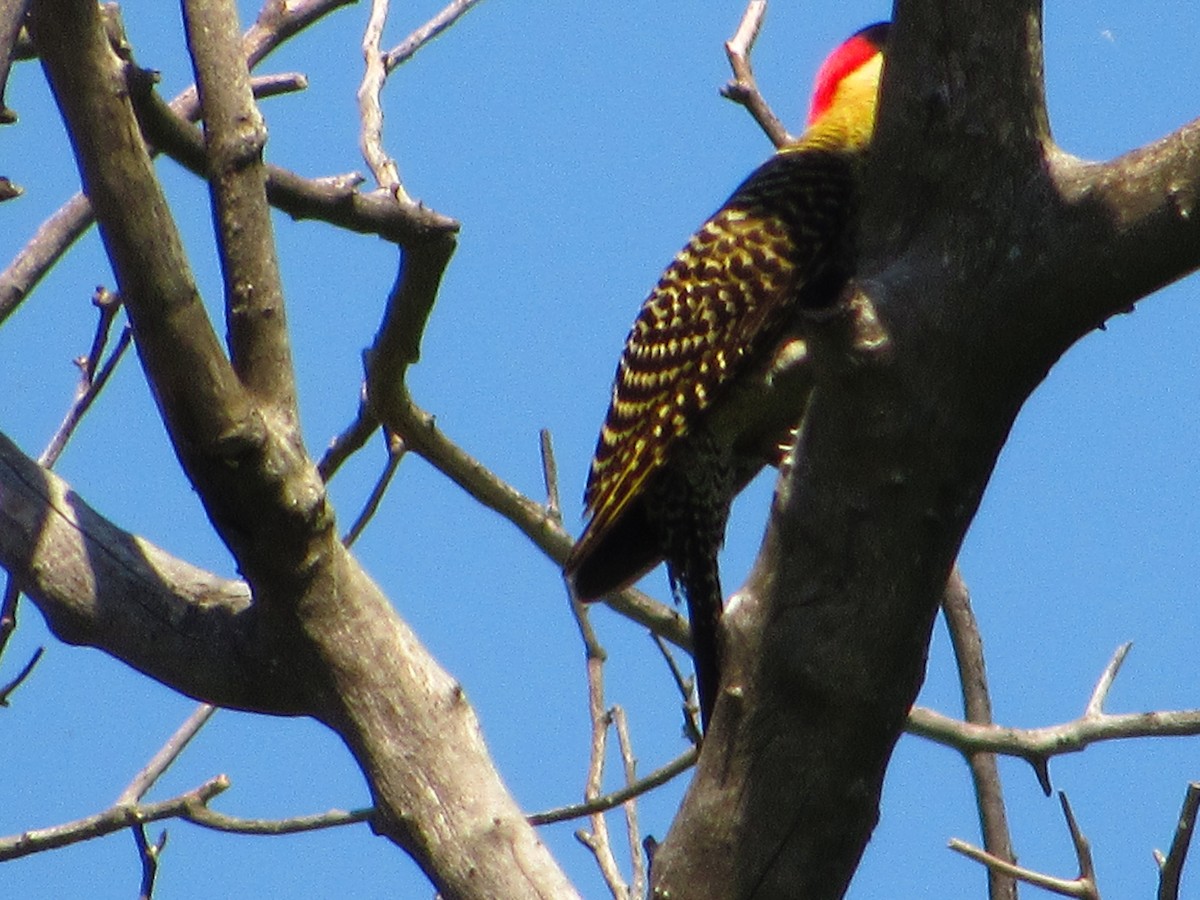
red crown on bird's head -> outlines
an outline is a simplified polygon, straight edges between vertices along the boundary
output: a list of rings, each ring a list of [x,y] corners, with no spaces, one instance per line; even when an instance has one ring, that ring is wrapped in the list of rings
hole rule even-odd
[[[841,44],[824,60],[815,77],[813,94],[808,119],[809,126],[830,108],[839,86],[844,79],[883,51],[889,26],[888,22],[879,22],[861,29]]]

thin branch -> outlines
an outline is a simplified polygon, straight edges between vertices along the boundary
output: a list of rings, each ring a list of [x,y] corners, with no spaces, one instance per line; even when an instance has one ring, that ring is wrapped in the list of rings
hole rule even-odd
[[[180,815],[182,819],[208,829],[229,833],[271,836],[290,834],[347,826],[371,820],[376,812],[374,808],[362,808],[350,811],[330,810],[324,813],[280,819],[254,819],[230,816],[215,811],[205,805],[190,808]]]
[[[722,96],[744,106],[753,117],[777,149],[795,140],[771,109],[759,90],[750,61],[750,55],[763,23],[767,5],[766,0],[750,0],[735,34],[725,45],[726,54],[735,77],[720,89]]]
[[[1132,642],[1126,642],[1117,648],[1105,669],[1102,673],[1085,707],[1084,718],[1095,718],[1103,715],[1103,706],[1111,689],[1113,683],[1126,657],[1132,646]]]
[[[384,61],[388,73],[407,61],[419,50],[452,25],[479,2],[479,0],[454,0],[422,26],[416,30],[397,46],[385,54]]]
[[[668,782],[694,766],[698,755],[698,748],[692,747],[673,760],[633,783],[612,792],[581,803],[568,805],[532,814],[527,818],[532,824],[540,826],[574,819],[613,809],[628,801]]]
[[[980,632],[971,607],[969,593],[956,564],[952,572],[942,599],[942,610],[954,650],[962,692],[965,718],[968,722],[987,725],[992,723],[992,710]],[[1008,827],[1002,787],[995,755],[990,753],[970,753],[965,755],[972,775],[985,848],[994,856],[1015,862],[1010,832]],[[1017,894],[1015,881],[990,868],[988,868],[989,900],[1015,900]]]
[[[305,74],[298,72],[285,72],[254,76],[249,80],[252,93],[255,99],[264,99],[307,90],[309,83]]]
[[[0,273],[0,325],[16,309],[67,250],[94,222],[90,203],[83,193],[79,192],[42,223],[4,271]]]
[[[274,0],[265,0],[256,20],[242,37],[242,48],[249,68],[253,69],[270,53],[280,45],[338,8],[351,4],[355,0],[289,0],[285,4]]]
[[[347,548],[353,545],[374,515],[394,477],[399,465],[407,451],[403,439],[387,431],[385,435],[387,446],[387,461],[362,510],[350,528],[341,540]]]
[[[399,245],[428,240],[432,235],[457,231],[458,222],[420,204],[402,204],[385,192],[363,193],[357,190],[363,178],[356,174],[310,179],[268,163],[266,188],[269,203],[296,219],[320,220],[357,233],[374,234]],[[194,173],[203,176],[205,172],[203,139],[199,131],[153,91],[154,82],[146,73],[131,69],[128,73],[131,93],[143,132],[156,149],[166,154]],[[0,289],[0,304],[4,295]]]
[[[957,839],[949,841],[949,848],[1007,876],[1063,896],[1075,897],[1081,900],[1101,900],[1096,882],[1093,863],[1088,843],[1078,826],[1065,794],[1060,792],[1060,799],[1071,836],[1080,870],[1079,877],[1069,880],[1047,875],[1016,865]]]
[[[114,806],[98,814],[53,827],[30,831],[0,839],[0,861],[5,861],[103,836],[136,824],[143,824],[168,818],[186,817],[190,810],[201,808],[213,798],[230,787],[229,779],[222,775],[211,779],[193,790],[170,799],[151,804]]]
[[[512,523],[552,560],[561,566],[573,544],[573,539],[542,505],[524,496],[456,444],[437,427],[432,416],[415,405],[405,391],[401,396],[391,398],[381,416],[406,439],[411,449],[448,477],[478,502],[495,511]],[[686,650],[691,645],[686,620],[677,611],[637,590],[631,588],[604,598],[605,605]],[[384,379],[372,374],[370,381],[383,384]]]
[[[231,361],[240,379],[259,400],[280,411],[292,424],[298,420],[293,369],[282,287],[267,196],[263,151],[268,135],[251,90],[249,69],[242,47],[236,7],[232,0],[183,0],[187,39],[203,109],[207,172],[225,290],[225,310]]]
[[[135,824],[131,828],[142,869],[142,878],[139,895],[139,900],[149,900],[152,896],[158,868],[158,860],[167,843],[167,832],[163,829],[157,842],[152,844],[147,840],[144,824]]]
[[[1159,875],[1160,879],[1157,900],[1178,900],[1183,870],[1196,824],[1197,814],[1200,809],[1200,783],[1194,782],[1189,784],[1183,805],[1168,854],[1164,857],[1156,850],[1155,855],[1160,871]]]
[[[587,605],[578,600],[567,583],[567,595],[584,644],[589,718],[591,722],[591,737],[588,769],[584,792],[585,801],[592,801],[601,795],[606,754],[608,730],[613,720],[613,713],[605,708],[604,689],[604,666],[606,654],[590,624]],[[601,873],[615,900],[628,900],[629,888],[622,878],[612,850],[604,812],[595,811],[590,814],[590,832],[580,829],[574,836],[593,853]]]
[[[119,297],[99,287],[93,298],[93,302],[101,312],[89,354],[77,360],[81,371],[81,378],[73,401],[58,428],[38,460],[38,464],[47,468],[53,467],[82,418],[106,384],[130,344],[131,336],[129,329],[124,329],[116,347],[101,367],[99,361],[107,341],[112,322],[120,305]],[[6,581],[3,599],[0,603],[0,656],[16,626],[16,614],[20,592],[14,579],[10,576]],[[40,649],[29,665],[6,689],[0,692],[0,705],[7,705],[7,695],[27,677],[40,655]]]
[[[132,341],[132,331],[128,328],[124,328],[115,347],[93,378],[90,370],[94,364],[91,356],[82,361],[80,382],[73,401],[48,445],[38,459],[39,465],[49,468],[54,465],[84,416],[108,382]],[[102,312],[100,328],[106,329],[105,319],[106,315]]]
[[[694,680],[681,669],[663,638],[652,632],[651,637],[664,659],[676,685],[681,698],[681,706],[684,717],[684,733],[693,745],[698,745],[701,737],[698,706],[693,700]]]
[[[94,221],[91,204],[82,191],[76,194],[43,223],[6,269],[0,275],[0,324],[27,297],[45,274]],[[287,3],[266,0],[257,20],[243,37],[242,42],[248,65],[252,68],[276,47],[328,13],[353,0],[293,0]],[[187,119],[194,122],[200,113],[195,86],[186,89],[171,101],[170,109]]]
[[[360,150],[379,187],[391,194],[405,204],[412,200],[404,189],[395,160],[388,156],[383,147],[382,135],[383,115],[380,97],[387,73],[380,42],[388,11],[389,0],[372,0],[370,15],[364,33],[362,49],[365,64],[364,75],[356,96],[358,103],[361,126],[360,135]]]
[[[339,468],[349,457],[363,447],[379,426],[379,421],[362,398],[355,418],[346,428],[331,441],[318,465],[318,473],[327,484]]]
[[[29,661],[14,678],[0,687],[0,707],[8,707],[11,694],[28,678],[42,657],[45,651],[45,647],[38,647]]]
[[[541,429],[539,433],[540,453],[542,463],[543,479],[547,497],[546,504],[547,514],[561,524],[562,520],[558,473],[553,447],[552,437],[549,429]]]
[[[629,888],[629,897],[640,898],[645,895],[646,873],[641,848],[641,841],[638,820],[637,803],[631,798],[622,805],[625,814],[632,870],[632,876]],[[626,786],[636,783],[636,759],[633,753],[627,718],[622,707],[615,706],[612,712],[613,722],[617,735],[622,760]]]
[[[202,702],[195,709],[117,798],[116,805],[121,806],[136,803],[144,796],[163,773],[175,762],[198,732],[211,718],[218,707]]]
[[[591,749],[584,796],[587,801],[600,797],[607,744],[607,734],[611,721],[611,713],[604,708],[603,685],[603,654],[593,654],[589,648],[586,664],[588,686],[589,712],[592,723]],[[629,896],[628,887],[624,882],[612,852],[606,821],[603,813],[597,811],[590,814],[590,832],[579,830],[575,835],[594,855],[602,876],[616,900],[623,900]]]
[[[1094,712],[1055,726],[1030,729],[1018,729],[995,725],[982,725],[959,721],[924,707],[912,707],[906,728],[909,732],[966,753],[987,751],[1022,758],[1036,765],[1058,755],[1080,751],[1092,744],[1105,741],[1140,737],[1200,735],[1200,709],[1118,714]],[[1096,708],[1103,702],[1116,671],[1129,648],[1125,646],[1119,648],[1101,676],[1089,700],[1088,709]]]

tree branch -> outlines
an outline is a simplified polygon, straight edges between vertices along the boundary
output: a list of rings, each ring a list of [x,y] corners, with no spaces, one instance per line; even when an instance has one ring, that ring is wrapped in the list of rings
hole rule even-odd
[[[992,711],[980,633],[971,607],[969,594],[957,565],[951,574],[941,605],[954,650],[959,674],[966,720],[975,724],[992,724]],[[970,753],[966,757],[974,785],[982,833],[986,850],[995,857],[1015,862],[999,772],[994,754]],[[995,869],[988,868],[989,900],[1017,900],[1016,882]]]
[[[1189,736],[1200,734],[1200,709],[1119,714],[1104,713],[1102,706],[1115,674],[1131,645],[1120,646],[1099,680],[1080,717],[1067,723],[1042,728],[1021,729],[959,721],[922,707],[914,707],[910,713],[907,730],[911,733],[954,748],[966,755],[982,752],[999,753],[1026,759],[1041,773],[1045,773],[1048,760],[1057,755],[1081,751],[1091,744],[1105,741],[1140,737]],[[1048,795],[1050,785],[1043,775],[1038,774]]]
[[[5,861],[103,836],[128,827],[169,818],[184,817],[191,810],[202,807],[214,797],[228,788],[230,784],[226,776],[218,776],[191,791],[168,800],[142,805],[116,805],[101,813],[58,826],[30,831],[0,840],[0,862]]]
[[[897,0],[875,134],[863,184],[855,279],[836,306],[804,324],[816,382],[789,473],[781,477],[762,549],[747,582],[729,601],[723,621],[723,682],[692,785],[670,833],[655,855],[652,878],[654,897],[685,895],[701,886],[713,896],[841,897],[877,819],[884,770],[922,680],[933,617],[964,536],[1018,410],[1052,365],[1085,330],[1067,298],[1079,291],[1078,228],[1057,228],[1064,204],[1055,186],[1042,80],[1041,5],[1037,0]],[[1107,291],[1109,308],[1131,305],[1140,293],[1200,261],[1200,232],[1191,224],[1176,231],[1175,259],[1150,261],[1160,278],[1128,277]],[[1111,254],[1109,266],[1134,265],[1135,242],[1097,243],[1089,253]],[[980,741],[971,750],[999,750],[1000,740]],[[1151,713],[1156,730],[1168,725]]]
[[[750,61],[750,53],[761,29],[767,6],[766,0],[750,0],[737,30],[732,38],[725,43],[725,50],[735,77],[719,90],[723,96],[745,107],[777,149],[783,147],[794,139],[771,109],[759,90]]]
[[[1015,864],[957,839],[952,839],[949,843],[950,848],[1009,878],[1018,880],[1057,894],[1087,900],[1101,900],[1095,877],[1094,866],[1088,842],[1079,827],[1065,794],[1060,792],[1060,800],[1081,871],[1076,879],[1065,879],[1047,875]]]
[[[266,178],[262,156],[267,137],[266,126],[252,96],[249,70],[241,45],[236,8],[232,0],[184,0],[184,20],[201,102],[206,146],[207,173],[225,289],[225,308],[232,365],[243,383],[262,404],[271,407],[295,428],[298,416],[283,294],[265,186]]]
[[[1200,783],[1192,782],[1188,787],[1173,839],[1168,853],[1165,857],[1156,850],[1155,857],[1160,869],[1160,879],[1157,900],[1178,900],[1183,867],[1186,860],[1196,823],[1197,814],[1200,809]]]

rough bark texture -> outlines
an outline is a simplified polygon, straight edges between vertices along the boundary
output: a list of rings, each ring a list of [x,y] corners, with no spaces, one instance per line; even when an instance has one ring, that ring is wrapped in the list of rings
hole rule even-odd
[[[1040,3],[898,0],[862,226],[860,275],[839,319],[812,324],[817,384],[792,471],[782,477],[765,544],[747,584],[732,598],[725,620],[728,663],[716,714],[685,802],[653,865],[655,897],[832,898],[843,895],[877,819],[883,772],[923,676],[930,630],[941,591],[1016,413],[1052,365],[1075,340],[1142,296],[1200,265],[1200,223],[1191,215],[1200,168],[1196,123],[1150,148],[1104,165],[1084,165],[1053,147],[1043,104]]]
[[[238,97],[219,89],[205,100],[227,107],[207,125],[211,179],[226,277],[226,319],[237,365],[227,358],[201,301],[132,109],[127,62],[112,51],[93,0],[49,0],[32,4],[31,31],[72,141],[83,180],[132,325],[138,353],[180,461],[251,589],[204,578],[106,522],[6,443],[0,446],[0,522],[6,525],[0,560],[67,639],[104,648],[177,689],[212,702],[279,714],[308,714],[340,734],[367,777],[376,806],[375,828],[410,852],[445,897],[571,897],[573,891],[495,772],[463,689],[436,664],[338,539],[323,483],[302,444],[294,412],[287,337],[278,318],[277,276],[258,158],[261,142],[254,138],[231,167],[227,149],[242,144]],[[199,27],[193,43],[236,42],[232,5],[220,0],[191,0],[187,18]],[[208,46],[200,75],[221,81],[210,58],[230,58],[227,48]],[[140,608],[127,610],[129,584]]]

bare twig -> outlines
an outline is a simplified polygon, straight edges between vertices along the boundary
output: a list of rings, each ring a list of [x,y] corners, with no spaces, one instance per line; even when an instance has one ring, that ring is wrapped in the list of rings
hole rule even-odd
[[[9,707],[9,697],[30,675],[44,654],[44,647],[38,647],[29,661],[14,678],[7,683],[0,687],[0,707]]]
[[[750,62],[750,54],[760,31],[767,7],[766,0],[750,0],[737,30],[732,38],[725,43],[726,53],[735,77],[719,90],[723,96],[745,107],[750,113],[776,148],[782,147],[794,139],[768,105],[758,88]]]
[[[540,447],[544,484],[547,496],[546,507],[547,514],[561,524],[562,518],[557,466],[554,454],[552,438],[549,429],[541,429],[539,433]]]
[[[139,900],[149,900],[152,896],[158,868],[158,860],[167,843],[167,832],[163,829],[157,842],[152,844],[147,840],[144,824],[135,824],[131,829],[138,852],[142,870],[142,878],[139,896]]]
[[[640,828],[638,824],[637,805],[633,797],[622,804],[625,816],[632,870],[632,876],[629,888],[629,897],[640,898],[645,895],[646,873],[641,848]],[[618,738],[626,784],[628,786],[636,783],[636,759],[633,753],[627,718],[621,706],[615,706],[612,711],[613,722]]]
[[[76,194],[43,223],[6,269],[0,273],[0,324],[25,299],[45,274],[94,221],[91,204],[81,191]],[[294,0],[288,3],[266,0],[257,20],[241,39],[248,65],[252,68],[276,47],[328,13],[352,0]],[[190,121],[195,121],[200,113],[194,86],[183,91],[171,101],[170,108]]]
[[[387,461],[362,510],[342,540],[347,547],[351,546],[361,534],[377,510],[407,450],[403,439],[389,432],[386,436],[388,456]]]
[[[384,61],[388,73],[411,58],[416,52],[452,25],[462,16],[477,4],[480,0],[453,0],[448,5],[394,48],[385,54]]]
[[[270,836],[299,833],[351,825],[370,820],[376,811],[372,807],[348,811],[330,810],[324,813],[280,819],[252,819],[230,816],[215,811],[205,805],[191,807],[180,817],[194,824],[214,830],[229,833]]]
[[[591,736],[589,760],[584,793],[585,801],[593,801],[601,796],[609,726],[613,720],[613,713],[605,708],[603,671],[606,655],[589,621],[588,607],[578,600],[568,584],[567,595],[584,644],[589,716],[591,723]],[[629,886],[624,882],[613,854],[605,817],[603,811],[595,810],[590,815],[590,832],[580,829],[574,836],[593,853],[601,873],[615,900],[626,900],[629,896]],[[544,459],[544,470],[552,491],[553,487]]]
[[[328,482],[347,459],[364,446],[367,441],[379,426],[379,421],[366,403],[364,398],[360,403],[355,419],[338,435],[333,439],[318,465],[318,472],[324,481]]]
[[[651,636],[668,666],[681,697],[681,705],[684,717],[684,732],[693,745],[698,745],[701,735],[698,716],[699,712],[698,706],[693,700],[693,680],[682,671],[666,643],[658,634],[652,633]]]
[[[242,36],[242,48],[249,67],[253,68],[281,44],[339,7],[350,4],[354,0],[289,0],[285,4],[274,0],[264,0],[256,21]]]
[[[1165,857],[1159,852],[1155,850],[1155,857],[1160,869],[1160,879],[1157,900],[1178,900],[1183,867],[1186,860],[1200,807],[1200,783],[1192,782],[1188,787],[1173,839],[1168,853]]]
[[[272,97],[306,90],[309,85],[307,77],[301,72],[284,72],[251,77],[250,84],[253,95],[256,99],[264,99]]]
[[[0,839],[0,862],[106,835],[136,824],[142,824],[169,818],[184,817],[192,810],[200,808],[229,787],[229,780],[223,775],[210,780],[193,790],[162,802],[140,805],[116,805],[98,814],[53,827],[25,832],[18,835]]]
[[[589,712],[592,722],[592,736],[587,779],[584,793],[587,800],[594,800],[601,795],[608,729],[611,722],[611,714],[604,708],[602,670],[604,659],[600,656],[594,655],[589,651],[586,665],[588,676],[589,700]],[[616,900],[625,900],[629,895],[629,889],[622,877],[612,851],[606,821],[603,813],[595,812],[590,815],[590,832],[582,830],[576,832],[576,837],[593,853],[605,881]]]
[[[980,725],[956,720],[924,707],[912,707],[907,726],[907,731],[966,753],[985,751],[1023,758],[1044,771],[1046,761],[1054,756],[1083,750],[1089,745],[1105,741],[1141,737],[1172,736],[1191,736],[1200,734],[1200,709],[1118,714],[1101,713],[1087,714],[1069,722],[1043,728],[1019,729],[995,725]],[[1119,648],[1091,695],[1102,700],[1112,677],[1114,661],[1124,656],[1125,648]]]
[[[992,711],[980,632],[970,604],[970,595],[958,569],[955,565],[942,598],[942,609],[953,647],[958,668],[966,721],[976,724],[992,724]],[[985,848],[995,857],[1015,862],[998,768],[994,753],[973,752],[964,754],[972,775]],[[1017,894],[1015,881],[994,869],[988,868],[989,900],[1015,900]]]
[[[1097,718],[1103,715],[1103,706],[1114,681],[1128,653],[1132,646],[1132,642],[1126,642],[1117,648],[1105,669],[1098,680],[1085,708],[1083,718]]]
[[[133,779],[118,797],[115,805],[120,806],[136,803],[144,796],[158,779],[180,755],[197,733],[211,718],[217,708],[207,703],[201,703],[179,727],[141,771]]]
[[[635,782],[620,789],[585,802],[560,807],[529,815],[529,821],[535,825],[546,825],[610,810],[667,782],[686,771],[694,765],[698,756],[698,749],[692,747],[668,763]]]
[[[388,75],[380,42],[388,11],[388,0],[372,0],[371,11],[364,33],[362,48],[365,65],[364,75],[357,94],[361,124],[360,139],[360,150],[379,187],[405,203],[412,202],[403,187],[395,160],[388,156],[383,148],[382,136],[383,114],[379,96]]]
[[[108,382],[118,364],[131,344],[132,336],[130,329],[125,327],[119,337],[116,345],[99,370],[92,376],[93,356],[81,361],[81,379],[73,401],[48,445],[38,459],[40,465],[49,468],[54,465],[85,414]],[[101,327],[104,327],[105,314],[102,312]]]
[[[369,808],[350,811],[332,810],[318,814],[281,819],[252,819],[230,816],[211,810],[207,805],[211,799],[229,788],[230,782],[226,776],[219,775],[191,791],[167,800],[145,804],[119,803],[98,814],[50,828],[35,830],[0,839],[0,862],[5,861],[103,836],[125,828],[170,818],[178,818],[209,829],[230,833],[268,835],[290,834],[349,825],[369,820],[375,812]]]
[[[957,839],[949,841],[949,848],[1008,876],[1063,896],[1079,898],[1083,900],[1101,900],[1096,882],[1093,863],[1088,843],[1078,826],[1065,794],[1060,791],[1060,799],[1072,839],[1080,869],[1079,877],[1069,880],[1043,874],[999,858],[981,849]]]

